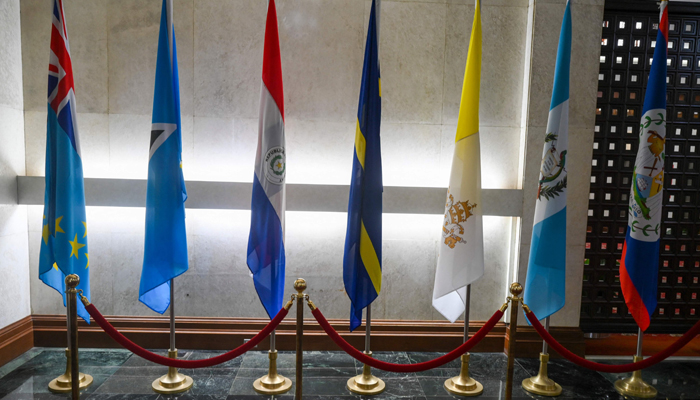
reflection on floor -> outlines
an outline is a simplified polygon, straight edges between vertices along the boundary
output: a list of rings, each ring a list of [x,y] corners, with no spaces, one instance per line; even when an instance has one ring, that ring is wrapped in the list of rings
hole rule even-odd
[[[265,399],[253,391],[252,382],[265,374],[268,363],[267,352],[252,352],[217,367],[182,371],[194,378],[194,386],[189,392],[176,396],[163,396],[152,393],[151,382],[166,372],[165,367],[155,365],[124,350],[104,349],[83,349],[80,354],[81,371],[94,376],[94,384],[83,392],[82,398],[93,400],[130,400],[143,399],[154,400],[169,397],[180,399]],[[35,348],[0,368],[0,399],[67,399],[69,395],[48,394],[47,383],[65,371],[64,349]],[[304,353],[304,399],[340,399],[349,400],[360,397],[352,394],[345,388],[347,379],[361,372],[361,364],[342,352],[316,352]],[[458,374],[458,360],[441,368],[413,374],[397,374],[374,370],[374,374],[386,381],[386,391],[372,399],[444,399],[459,398],[449,395],[443,388],[444,379]],[[600,374],[583,369],[563,360],[553,360],[550,364],[550,377],[563,386],[563,393],[558,399],[621,399],[611,384],[619,377],[608,374]],[[700,361],[667,361],[645,371],[644,378],[658,389],[660,399],[700,399]],[[471,356],[471,375],[483,384],[485,389],[479,400],[504,399],[506,357],[499,353],[476,353]],[[520,386],[521,380],[537,373],[538,359],[517,359],[513,399],[544,398],[527,394]],[[399,363],[420,362],[436,357],[437,353],[376,352],[375,356],[382,360]],[[294,381],[294,353],[281,351],[278,361],[280,372]],[[189,359],[207,358],[222,353],[218,351],[181,351],[181,357]],[[274,397],[280,399],[293,399],[294,388],[288,394]]]

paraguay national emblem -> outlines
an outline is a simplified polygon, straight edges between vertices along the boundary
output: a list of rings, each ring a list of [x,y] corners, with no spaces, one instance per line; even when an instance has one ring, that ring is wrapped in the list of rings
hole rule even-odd
[[[444,217],[444,221],[442,231],[442,235],[445,244],[451,248],[454,248],[457,243],[466,243],[463,237],[465,231],[462,224],[466,222],[468,218],[473,215],[472,210],[478,206],[467,201],[455,201],[453,195],[448,191],[448,199],[446,203],[446,209]]]
[[[280,185],[284,183],[286,167],[285,149],[282,147],[274,147],[267,151],[264,160],[266,179],[273,184]]]
[[[556,150],[557,135],[553,133],[548,133],[545,139],[545,143],[550,145],[544,154],[541,165],[540,176],[537,198],[540,201],[542,196],[549,200],[560,195],[567,186],[567,177],[565,165],[567,151],[565,150],[560,153]]]

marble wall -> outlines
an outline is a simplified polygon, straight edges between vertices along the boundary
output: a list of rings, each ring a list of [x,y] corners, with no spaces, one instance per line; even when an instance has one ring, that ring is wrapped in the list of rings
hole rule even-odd
[[[2,0],[0,4],[0,76],[2,80],[0,87],[0,274],[0,291],[3,295],[3,299],[0,303],[0,329],[30,314],[27,230],[26,220],[27,216],[26,206],[16,206],[17,198],[16,175],[25,175],[25,149],[23,140],[24,134],[21,49],[20,9],[20,0]]]
[[[463,76],[474,10],[473,0],[382,0],[380,47],[383,104],[382,143],[385,186],[445,187],[448,181]],[[251,182],[253,176],[265,12],[264,0],[173,0],[179,59],[185,178],[191,180]],[[289,183],[349,184],[357,106],[370,0],[277,0],[285,91],[286,130]],[[146,178],[160,0],[69,0],[65,5],[75,76],[85,177]],[[546,120],[558,32],[564,1],[493,0],[483,3],[483,64],[481,94],[482,181],[485,188],[526,189],[526,199],[531,199]],[[250,317],[263,315],[244,261],[250,212],[222,210],[188,210],[187,221],[190,270],[176,283],[176,311],[178,315]],[[441,215],[384,214],[383,290],[372,311],[375,318],[408,319],[442,319],[430,305]],[[107,314],[148,315],[152,312],[136,300],[142,259],[144,213],[142,209],[89,207],[92,299]],[[307,279],[311,293],[329,317],[347,317],[350,305],[342,286],[342,257],[346,222],[344,213],[288,212],[286,239],[288,288],[298,275]],[[51,0],[21,0],[22,63],[26,175],[44,175],[45,99]],[[517,218],[485,217],[486,274],[473,288],[472,319],[486,319],[502,303],[517,260],[527,260],[532,202],[525,200],[523,225]],[[588,174],[595,100],[594,95],[603,0],[576,0],[574,42],[574,72],[585,77],[572,85],[572,142],[583,149],[573,162]],[[63,313],[59,295],[38,281],[37,273],[42,207],[27,207],[32,313]],[[573,232],[585,225],[585,206],[569,208]],[[572,298],[569,307],[577,309],[557,322],[577,325],[579,298]],[[582,259],[583,231],[568,238],[581,254],[571,254],[571,261]],[[572,179],[571,200],[588,190],[583,179]],[[520,252],[513,250],[520,234],[521,225],[523,246]]]

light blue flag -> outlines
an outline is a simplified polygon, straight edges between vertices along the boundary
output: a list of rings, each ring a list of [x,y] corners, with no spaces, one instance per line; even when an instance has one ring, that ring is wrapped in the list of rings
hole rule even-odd
[[[144,257],[139,294],[139,300],[155,311],[163,314],[170,305],[170,280],[188,270],[188,259],[186,237],[184,203],[187,197],[182,169],[181,152],[181,128],[177,55],[175,33],[172,21],[172,0],[163,0],[158,49],[149,161],[146,212],[146,227]]]
[[[544,319],[562,308],[565,303],[566,285],[565,281],[566,245],[566,216],[567,176],[566,163],[568,144],[569,89],[572,27],[570,5],[570,0],[566,6],[560,35],[555,72],[554,83],[539,180],[532,237],[524,295],[524,301],[539,319]]]
[[[39,279],[62,294],[65,306],[65,277],[70,274],[76,274],[81,279],[77,289],[81,291],[90,300],[89,268],[89,259],[87,243],[87,229],[81,155],[76,115],[76,102],[75,98],[72,66],[67,32],[65,26],[62,0],[54,0],[53,11],[53,27],[50,44],[51,48],[48,78],[48,105],[45,180],[45,193],[39,268]],[[89,315],[81,302],[77,302],[77,311],[79,316],[89,323]]]

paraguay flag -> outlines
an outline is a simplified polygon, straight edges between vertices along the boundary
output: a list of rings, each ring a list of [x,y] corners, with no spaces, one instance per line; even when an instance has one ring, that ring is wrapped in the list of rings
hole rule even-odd
[[[453,322],[465,311],[466,287],[481,277],[484,272],[483,229],[482,218],[481,187],[479,121],[479,105],[482,39],[480,0],[476,0],[476,5],[463,84],[453,158],[441,237],[439,244],[439,255],[435,279],[432,304],[444,317]]]
[[[660,19],[654,54],[646,91],[640,127],[640,140],[632,179],[628,215],[628,227],[622,253],[619,272],[622,292],[629,310],[642,332],[648,328],[651,316],[657,305],[657,286],[663,190],[666,126],[666,86],[668,26],[667,0],[662,0],[660,4]]]
[[[181,151],[181,128],[177,55],[173,16],[172,0],[163,0],[160,25],[149,158],[146,211],[146,225],[144,259],[140,283],[139,300],[158,313],[164,313],[170,305],[170,281],[188,270],[188,259],[186,239],[184,203],[187,197],[182,170]]]
[[[282,307],[284,294],[285,264],[284,233],[286,198],[285,177],[286,173],[283,86],[276,8],[274,0],[270,0],[267,15],[264,44],[261,96],[259,115],[258,140],[253,183],[251,210],[251,224],[247,254],[247,264],[253,275],[254,284],[259,297],[269,317],[272,318]]]
[[[362,322],[362,310],[376,299],[381,289],[382,273],[382,195],[383,189],[380,138],[381,106],[381,86],[378,53],[377,6],[374,0],[372,6],[366,43],[363,71],[359,102],[348,210],[348,219],[343,264],[343,276],[345,289],[351,301],[350,330],[356,329]]]
[[[65,306],[65,277],[71,273],[79,276],[80,282],[77,288],[90,300],[89,265],[85,203],[81,155],[76,114],[73,74],[68,37],[62,0],[54,0],[52,29],[51,33],[48,87],[48,104],[45,177],[45,193],[39,268],[39,279],[62,294]],[[77,314],[89,323],[90,318],[82,303],[78,302]]]
[[[565,303],[566,225],[567,175],[566,164],[568,145],[569,90],[572,26],[570,4],[568,0],[565,11],[560,34],[551,102],[539,178],[534,220],[524,295],[524,301],[540,319],[544,319],[562,308]]]

